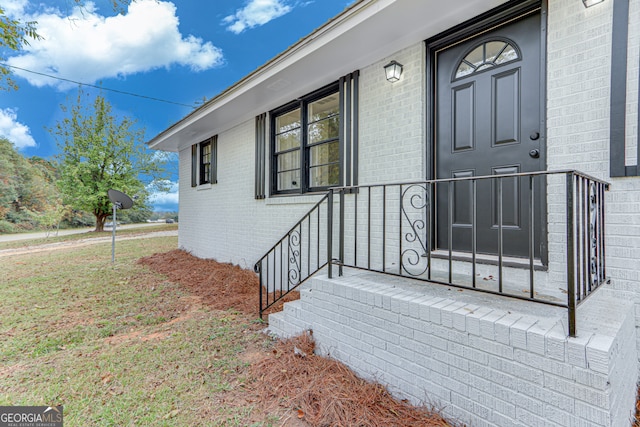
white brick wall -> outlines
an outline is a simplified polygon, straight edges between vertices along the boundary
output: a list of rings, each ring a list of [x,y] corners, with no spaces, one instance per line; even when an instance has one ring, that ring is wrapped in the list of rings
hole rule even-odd
[[[612,2],[606,2],[587,9],[581,3],[568,0],[550,1],[548,9],[547,66],[547,161],[549,170],[576,169],[601,179],[608,179],[609,165],[609,104]],[[548,199],[549,258],[550,262],[549,269],[550,281],[560,282],[565,280],[566,226],[564,197]],[[548,194],[562,194],[563,180],[552,178],[548,186]]]
[[[253,120],[236,127],[218,136],[218,183],[194,188],[190,187],[191,148],[180,151],[180,208],[179,246],[199,257],[214,258],[223,262],[231,262],[251,269],[254,263],[317,202],[319,196],[289,197],[282,197],[276,200],[254,200],[255,126]]]
[[[301,290],[301,300],[286,304],[283,312],[269,315],[269,331],[284,338],[312,329],[319,353],[342,361],[364,377],[384,383],[397,396],[418,404],[428,402],[442,408],[451,419],[474,426],[564,426],[617,427],[627,425],[635,405],[637,369],[636,332],[632,302],[622,300],[613,292],[601,292],[592,296],[578,312],[579,337],[567,338],[562,309],[553,316],[494,309],[486,299],[479,305],[470,301],[438,296],[432,290],[404,291],[392,284],[394,279],[372,279],[364,273],[348,272],[345,277],[329,280],[324,274],[314,278]]]
[[[425,70],[425,60],[422,44],[416,44],[379,61],[361,70],[359,100],[360,111],[359,184],[365,185],[404,181],[422,180],[426,176],[425,161],[425,122],[424,118],[425,100],[424,82]],[[401,80],[393,84],[386,81],[383,68],[392,58],[403,65],[403,74]]]
[[[611,31],[613,2],[605,2],[586,10],[579,1],[560,0],[549,3],[548,37],[547,102],[548,130],[547,153],[549,169],[574,168],[608,181],[613,185],[606,195],[606,248],[607,273],[616,289],[628,291],[627,297],[640,303],[638,288],[640,280],[640,177],[609,178],[609,120],[611,49]],[[638,69],[640,50],[640,0],[630,0],[627,99],[627,165],[635,164],[637,131]],[[564,276],[564,264],[553,259],[562,259],[565,241],[562,222],[554,220],[564,216],[563,206],[549,203],[549,224],[550,276],[559,280]]]

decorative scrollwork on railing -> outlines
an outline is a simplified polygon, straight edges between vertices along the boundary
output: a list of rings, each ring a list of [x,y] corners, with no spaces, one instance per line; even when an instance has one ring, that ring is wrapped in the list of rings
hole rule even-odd
[[[411,276],[419,276],[426,273],[429,267],[428,262],[423,253],[420,253],[414,249],[407,249],[402,252],[402,270],[407,274]]]
[[[301,276],[300,266],[301,250],[301,237],[299,227],[290,232],[288,239],[289,265],[288,275],[289,285],[292,286],[299,284]]]
[[[412,184],[401,190],[401,210],[403,218],[400,225],[402,229],[405,225],[410,228],[406,231],[401,230],[401,234],[403,238],[402,242],[401,265],[402,271],[411,276],[419,276],[427,272],[429,267],[428,261],[424,256],[427,251],[427,211],[430,207],[430,202],[427,184]]]

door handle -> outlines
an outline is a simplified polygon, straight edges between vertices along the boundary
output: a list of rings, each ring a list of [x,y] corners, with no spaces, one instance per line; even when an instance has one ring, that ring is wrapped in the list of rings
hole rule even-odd
[[[532,132],[530,135],[530,139],[534,141],[539,139],[540,135],[539,132]]]
[[[540,156],[540,151],[537,149],[533,149],[529,151],[529,156],[533,158],[539,158]]]

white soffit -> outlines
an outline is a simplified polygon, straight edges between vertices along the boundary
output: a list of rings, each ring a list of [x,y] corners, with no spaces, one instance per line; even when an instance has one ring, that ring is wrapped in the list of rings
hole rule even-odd
[[[210,101],[148,142],[151,148],[172,151],[177,151],[221,132],[334,81],[346,74],[365,67],[415,43],[422,41],[504,3],[505,0],[365,0],[358,3]]]

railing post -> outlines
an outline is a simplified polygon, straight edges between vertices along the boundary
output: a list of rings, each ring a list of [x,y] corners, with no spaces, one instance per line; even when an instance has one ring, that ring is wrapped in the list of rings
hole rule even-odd
[[[503,254],[504,250],[503,245],[503,182],[502,178],[498,178],[498,272],[499,292],[503,294]]]
[[[331,279],[333,275],[332,274],[332,251],[333,217],[333,189],[330,189],[328,193],[327,219],[327,258],[328,274],[328,278]]]
[[[604,192],[609,190],[608,184],[599,184],[599,213],[601,244],[600,260],[601,268],[601,274],[600,281],[601,283],[606,281],[606,263],[605,232],[605,196]]]
[[[339,222],[340,220],[339,229],[339,274],[340,278],[343,274],[344,254],[344,236],[345,206],[345,189],[341,187],[339,194],[339,202],[340,206],[339,211]]]
[[[453,272],[452,274],[453,266],[452,258],[453,248],[453,240],[454,202],[454,189],[455,181],[449,181],[448,186],[448,282],[451,283],[453,282]]]
[[[569,336],[576,337],[576,311],[575,288],[575,246],[574,223],[574,176],[572,172],[566,173],[566,205],[567,227],[567,287],[568,309],[568,320]]]
[[[259,274],[259,316],[261,320],[263,317],[263,286],[262,265],[262,260],[257,263],[256,263],[254,267],[254,271]]]

